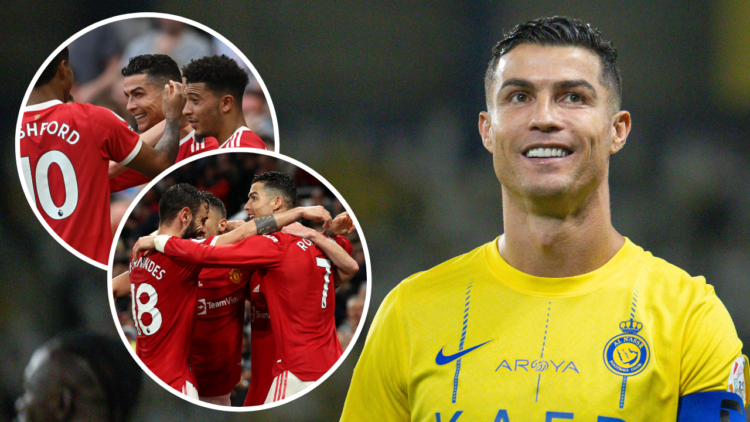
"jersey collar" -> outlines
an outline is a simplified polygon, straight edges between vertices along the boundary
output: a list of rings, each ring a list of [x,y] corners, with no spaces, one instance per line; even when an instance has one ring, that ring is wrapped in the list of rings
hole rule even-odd
[[[522,272],[514,268],[503,259],[498,250],[498,239],[485,246],[485,255],[490,269],[504,285],[518,292],[535,296],[555,297],[576,296],[591,292],[621,274],[635,258],[644,253],[643,249],[632,243],[627,237],[621,249],[604,265],[598,269],[588,273],[572,277],[552,278],[534,276]]]
[[[34,111],[38,111],[63,103],[59,100],[55,99],[56,100],[52,100],[37,104],[25,107],[23,112]]]

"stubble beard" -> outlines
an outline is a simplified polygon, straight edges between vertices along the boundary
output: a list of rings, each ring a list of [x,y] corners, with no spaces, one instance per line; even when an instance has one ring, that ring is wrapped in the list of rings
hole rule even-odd
[[[200,226],[196,224],[194,223],[196,222],[191,222],[191,225],[187,228],[183,234],[182,239],[190,239],[197,238],[200,230]]]

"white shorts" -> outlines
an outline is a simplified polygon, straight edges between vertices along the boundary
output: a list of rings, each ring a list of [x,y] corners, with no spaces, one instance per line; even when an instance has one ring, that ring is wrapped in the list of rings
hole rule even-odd
[[[204,402],[209,403],[216,405],[223,406],[231,406],[231,399],[230,401],[231,392],[225,395],[221,396],[213,397],[200,397],[199,399]]]
[[[189,397],[196,399],[199,399],[199,396],[198,391],[192,383],[188,380],[187,379],[183,385],[182,384],[181,392]]]
[[[302,381],[292,373],[288,371],[284,371],[276,377],[275,376],[266,399],[264,403],[267,404],[282,400],[295,394],[314,384],[316,381]]]

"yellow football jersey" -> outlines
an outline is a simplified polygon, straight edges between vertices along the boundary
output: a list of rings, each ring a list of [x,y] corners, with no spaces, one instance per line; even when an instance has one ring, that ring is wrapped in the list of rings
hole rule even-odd
[[[587,274],[566,278],[539,278],[517,271],[503,260],[494,241],[403,281],[386,298],[375,317],[353,377],[341,421],[542,422],[569,420],[593,422],[676,421],[679,397],[697,392],[730,389],[732,366],[739,362],[747,367],[732,320],[710,285],[655,257],[627,240],[622,248],[604,267]]]

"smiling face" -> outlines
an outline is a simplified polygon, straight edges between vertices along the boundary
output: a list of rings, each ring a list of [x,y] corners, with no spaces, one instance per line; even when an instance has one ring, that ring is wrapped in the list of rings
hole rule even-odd
[[[251,187],[247,202],[244,208],[250,218],[257,218],[272,215],[276,209],[280,196],[273,195],[269,190],[264,188],[264,183],[260,182],[256,182]]]
[[[480,114],[479,127],[485,147],[492,153],[495,172],[504,189],[512,195],[531,199],[559,198],[593,191],[607,179],[609,157],[623,146],[630,128],[630,115],[624,111],[613,113],[609,87],[602,83],[600,60],[596,54],[584,48],[522,44],[502,56],[495,72],[488,99],[488,111]]]
[[[149,82],[147,74],[136,74],[124,78],[124,93],[127,99],[127,110],[135,117],[139,131],[143,132],[165,119],[162,109],[162,93],[163,89],[160,85]]]
[[[220,100],[212,91],[206,89],[204,82],[186,84],[185,92],[187,101],[183,112],[191,126],[196,132],[196,136],[203,137],[209,136],[214,137],[218,136],[222,126],[223,119]]]

